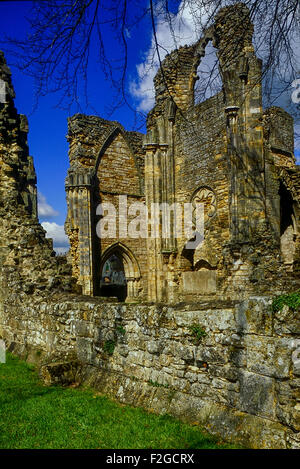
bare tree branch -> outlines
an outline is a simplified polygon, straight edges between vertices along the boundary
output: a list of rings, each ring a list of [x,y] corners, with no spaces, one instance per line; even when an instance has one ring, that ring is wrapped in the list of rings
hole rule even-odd
[[[112,86],[115,96],[111,112],[124,105],[128,106],[134,111],[128,85],[128,36],[147,16],[152,26],[153,40],[153,56],[148,58],[149,69],[156,63],[160,64],[170,48],[158,37],[158,28],[162,25],[167,26],[173,43],[172,50],[182,44],[181,31],[186,25],[186,11],[190,12],[190,26],[194,31],[194,37],[200,38],[206,28],[212,24],[216,12],[222,7],[236,4],[237,0],[135,0],[112,0],[108,2],[104,0],[43,0],[43,2],[35,1],[29,19],[30,35],[22,40],[7,38],[6,45],[16,59],[16,64],[22,72],[34,77],[36,85],[36,94],[37,98],[50,92],[60,92],[59,106],[69,107],[74,103],[80,104],[83,94],[90,105],[88,98],[88,78],[92,44],[97,42],[99,69]],[[268,104],[275,102],[288,88],[294,79],[300,75],[300,61],[299,45],[300,17],[299,0],[244,0],[250,11],[251,19],[255,26],[255,44],[257,52],[263,60],[264,94]],[[200,98],[216,92],[218,81],[218,64],[216,58],[210,70],[200,70],[204,77],[205,86],[198,91]],[[108,46],[113,39],[117,51],[115,55],[108,54]],[[297,114],[298,110],[294,105],[293,112]]]

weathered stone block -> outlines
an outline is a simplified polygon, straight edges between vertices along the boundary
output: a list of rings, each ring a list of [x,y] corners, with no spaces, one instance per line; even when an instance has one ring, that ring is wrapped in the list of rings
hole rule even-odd
[[[291,340],[287,338],[275,338],[251,335],[245,336],[244,344],[246,348],[245,352],[247,359],[247,370],[263,375],[279,378],[285,378],[289,377],[290,370],[292,366],[292,361]]]
[[[183,290],[185,293],[206,294],[211,294],[216,292],[216,271],[204,270],[206,271],[190,272],[183,272]]]
[[[246,334],[252,333],[257,334],[268,335],[272,335],[273,314],[271,310],[271,301],[267,298],[261,298],[250,298],[237,305],[235,309],[235,316],[237,325],[237,329],[239,333]]]
[[[275,417],[275,395],[274,380],[268,377],[260,376],[260,375],[244,371],[241,372],[239,377],[240,387],[239,404],[242,411],[255,415],[263,416],[274,419]]]
[[[86,363],[92,364],[94,355],[94,351],[93,340],[88,338],[80,337],[79,336],[76,340],[76,346],[78,359],[82,362],[88,364]]]

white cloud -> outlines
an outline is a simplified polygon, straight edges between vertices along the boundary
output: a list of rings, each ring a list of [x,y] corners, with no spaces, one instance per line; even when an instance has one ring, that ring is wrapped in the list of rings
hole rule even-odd
[[[158,17],[156,28],[157,43],[161,46],[159,50],[162,61],[168,53],[177,48],[186,44],[191,45],[199,39],[209,16],[209,11],[201,9],[196,5],[191,5],[192,2],[182,2],[179,7],[177,15],[171,14],[172,18],[173,31],[171,33],[169,25],[162,17]],[[145,56],[145,61],[137,65],[137,70],[138,80],[130,82],[130,91],[133,96],[139,100],[138,110],[147,112],[154,106],[154,93],[153,80],[159,67],[159,62],[155,48],[155,43],[154,36],[152,36],[151,46]]]
[[[54,251],[57,253],[55,254],[62,255],[68,252],[69,250],[69,246],[67,247],[54,247]]]
[[[55,217],[59,215],[59,212],[55,210],[52,206],[47,203],[46,198],[39,190],[38,192],[38,198],[37,196],[38,202],[38,215],[42,218],[48,217],[49,218]]]
[[[68,251],[69,247],[69,241],[67,235],[65,234],[64,227],[63,225],[59,225],[54,222],[44,222],[41,224],[46,231],[46,236],[47,238],[51,238],[53,239],[54,249],[56,252],[60,254],[65,252]]]
[[[173,28],[173,32],[171,32],[168,24],[161,15],[156,14],[158,20],[156,26],[157,41],[160,46],[160,57],[162,61],[168,53],[177,48],[185,44],[189,45],[197,41],[202,35],[203,31],[212,12],[212,6],[208,5],[206,9],[200,7],[197,1],[193,2],[182,1],[176,15],[171,14]],[[159,67],[159,63],[155,47],[154,35],[152,35],[151,45],[145,56],[145,60],[136,66],[137,72],[137,80],[131,82],[129,87],[131,95],[139,102],[137,109],[146,113],[154,106],[155,95],[153,81]],[[221,82],[217,69],[213,70],[213,75],[209,78],[210,82],[210,89],[207,91],[206,85],[208,78],[216,59],[216,54],[214,49],[210,43],[206,51],[206,55],[202,60],[198,68],[197,73],[202,78],[195,84],[195,101],[198,102],[219,91],[221,87]],[[264,57],[264,48],[265,42],[261,43],[258,39],[261,31],[256,28],[254,36],[254,42],[257,55]],[[300,75],[300,48],[298,47],[299,37],[294,38],[295,43],[293,49],[295,55],[294,60],[296,69],[298,69]],[[289,113],[294,112],[286,104],[277,102],[276,105],[283,106]],[[296,150],[300,151],[300,138],[295,138],[295,146]],[[294,131],[300,135],[300,127],[297,123]],[[231,2],[224,1],[224,5]]]

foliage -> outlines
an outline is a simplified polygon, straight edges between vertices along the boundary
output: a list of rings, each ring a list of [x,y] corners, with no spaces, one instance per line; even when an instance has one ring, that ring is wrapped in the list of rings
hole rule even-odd
[[[169,384],[166,384],[160,383],[156,381],[154,381],[150,379],[148,382],[151,386],[156,387],[161,387],[168,388],[169,386]]]
[[[116,341],[112,340],[108,340],[104,343],[103,348],[103,349],[107,354],[112,355],[114,351],[116,345]]]
[[[300,309],[300,290],[297,291],[289,294],[280,295],[275,298],[274,299],[272,303],[272,310],[275,312],[281,311],[284,305],[288,306],[292,311],[299,311]]]
[[[116,328],[117,333],[119,333],[119,334],[124,336],[126,332],[125,328],[121,325],[118,325]]]
[[[193,337],[193,342],[195,345],[199,345],[201,341],[207,334],[203,328],[202,327],[202,326],[196,323],[195,323],[188,327],[190,332]]]
[[[118,335],[122,337],[125,335],[126,331],[122,324],[120,324],[115,326],[115,330],[114,339],[110,339],[105,341],[103,345],[103,351],[109,355],[113,355],[115,348],[117,344]]]
[[[141,409],[120,405],[90,389],[78,388],[46,387],[40,383],[37,372],[33,367],[7,353],[7,364],[0,364],[0,449],[33,449],[37,448],[64,449],[74,448],[79,449],[130,449],[163,448],[167,449],[222,448],[229,448],[233,446],[219,444],[215,438],[201,431],[199,427],[189,426],[167,415],[159,416],[149,413]]]

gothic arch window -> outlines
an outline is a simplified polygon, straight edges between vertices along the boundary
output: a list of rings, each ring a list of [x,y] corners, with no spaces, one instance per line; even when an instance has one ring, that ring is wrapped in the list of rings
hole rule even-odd
[[[197,66],[195,83],[194,88],[194,101],[195,105],[199,104],[216,95],[222,90],[222,81],[219,70],[219,63],[217,53],[217,49],[213,46],[212,39],[206,39],[199,48],[199,62]]]
[[[124,301],[127,296],[127,283],[125,275],[123,259],[116,253],[114,253],[106,260],[102,268],[100,283],[101,296],[113,296],[117,297],[120,301]]]
[[[100,295],[116,297],[121,301],[128,301],[136,299],[139,293],[140,270],[136,259],[131,251],[126,246],[121,243],[115,243],[104,252],[101,259],[100,268],[101,275],[100,282]]]

